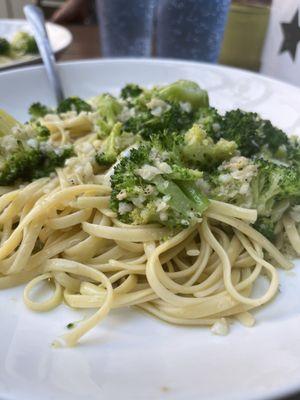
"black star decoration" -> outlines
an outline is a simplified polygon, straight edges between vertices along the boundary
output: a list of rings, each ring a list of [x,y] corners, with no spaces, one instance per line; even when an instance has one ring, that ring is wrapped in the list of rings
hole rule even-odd
[[[281,23],[281,27],[284,38],[279,52],[280,54],[286,51],[290,53],[291,58],[295,61],[297,49],[297,47],[300,42],[300,36],[299,15],[299,10],[296,10],[295,14],[292,19],[289,23],[283,22],[285,23]]]

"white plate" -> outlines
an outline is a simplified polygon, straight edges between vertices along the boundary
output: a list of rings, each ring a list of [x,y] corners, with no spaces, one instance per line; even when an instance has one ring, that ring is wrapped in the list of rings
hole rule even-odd
[[[292,272],[280,272],[281,290],[275,301],[256,313],[257,323],[253,328],[246,328],[235,323],[227,337],[213,336],[207,328],[188,328],[171,326],[129,309],[113,311],[103,323],[83,338],[78,347],[71,349],[53,349],[50,345],[54,338],[61,334],[67,323],[78,319],[83,315],[62,305],[52,313],[40,314],[27,310],[22,303],[22,288],[0,291],[0,398],[14,400],[48,400],[53,399],[68,400],[105,399],[142,400],[165,399],[179,400],[210,399],[217,400],[252,399],[265,399],[290,393],[300,389],[300,262]],[[129,81],[146,85],[161,84],[184,78],[194,80],[209,91],[211,104],[221,109],[237,107],[258,112],[289,132],[300,133],[300,90],[292,86],[254,74],[234,69],[195,63],[167,61],[131,60],[95,61],[63,63],[59,67],[67,95],[75,94],[88,97],[103,91],[116,90]],[[0,74],[0,106],[24,120],[27,116],[25,111],[33,100],[54,104],[43,67],[34,67]]]
[[[57,53],[69,46],[72,41],[72,35],[70,31],[64,27],[50,22],[46,22],[46,27],[50,42],[52,48],[54,53]],[[16,32],[23,31],[31,33],[31,30],[26,20],[18,19],[0,19],[0,37],[4,37],[9,40],[11,39]],[[30,56],[25,56],[17,60],[12,60],[6,63],[0,63],[0,71],[9,68],[37,62],[41,58],[38,56],[32,56],[28,55]]]

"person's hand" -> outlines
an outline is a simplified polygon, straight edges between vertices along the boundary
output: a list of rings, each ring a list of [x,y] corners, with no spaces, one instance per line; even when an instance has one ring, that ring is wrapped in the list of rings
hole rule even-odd
[[[52,22],[60,23],[81,22],[88,16],[88,0],[67,0],[53,15],[51,18]]]

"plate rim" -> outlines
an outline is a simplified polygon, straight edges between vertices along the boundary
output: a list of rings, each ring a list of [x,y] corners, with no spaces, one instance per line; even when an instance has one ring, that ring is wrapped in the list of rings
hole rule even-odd
[[[262,80],[277,84],[281,84],[288,87],[292,90],[297,90],[300,97],[300,87],[293,84],[267,75],[259,72],[221,64],[212,64],[207,62],[170,58],[158,58],[160,57],[150,58],[127,57],[103,58],[99,57],[97,58],[89,58],[77,60],[60,61],[56,63],[58,65],[59,69],[74,65],[97,64],[107,64],[111,63],[120,64],[124,63],[127,64],[137,64],[141,63],[150,64],[160,64],[164,65],[173,64],[180,66],[181,65],[187,65],[196,67],[198,66],[202,66],[218,70],[224,70],[241,73]],[[44,69],[43,63],[42,65],[30,65],[15,69],[6,70],[1,72],[1,77],[5,74],[10,74],[26,72],[33,70]]]

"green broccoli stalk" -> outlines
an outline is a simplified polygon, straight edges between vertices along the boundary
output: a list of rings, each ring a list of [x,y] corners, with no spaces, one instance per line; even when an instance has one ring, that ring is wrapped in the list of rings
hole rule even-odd
[[[88,112],[92,111],[92,106],[80,98],[76,96],[72,96],[72,97],[67,98],[62,101],[57,108],[57,111],[59,114],[68,112],[69,111],[75,111],[78,113],[85,111],[83,112]]]
[[[51,109],[44,105],[39,102],[37,102],[30,105],[28,112],[31,115],[32,119],[33,120],[44,117],[44,116],[53,112]]]
[[[111,181],[112,190],[111,201],[111,207],[118,215],[118,217],[121,221],[132,224],[145,224],[153,222],[157,222],[172,228],[181,227],[186,227],[196,222],[208,205],[208,200],[197,188],[195,181],[202,177],[202,173],[199,171],[187,169],[183,166],[176,165],[176,169],[172,163],[172,156],[165,151],[161,153],[161,149],[154,148],[152,143],[147,143],[142,145],[137,149],[132,149],[127,157],[122,158],[120,162],[115,166]]]
[[[214,143],[213,139],[207,135],[206,131],[198,124],[194,124],[192,128],[184,135],[184,143],[182,147],[182,155],[184,160],[189,163],[207,170],[211,169],[215,166],[221,164],[225,160],[230,159],[235,153],[237,149],[236,142],[224,140],[223,138]]]
[[[206,91],[200,88],[198,84],[192,81],[184,80],[179,80],[158,90],[158,97],[164,100],[172,102],[178,102],[186,103],[190,104],[193,110],[196,110],[202,107],[208,107],[209,103],[209,99]]]
[[[9,56],[11,49],[10,42],[9,44],[8,40],[2,37],[0,37],[0,56]]]

